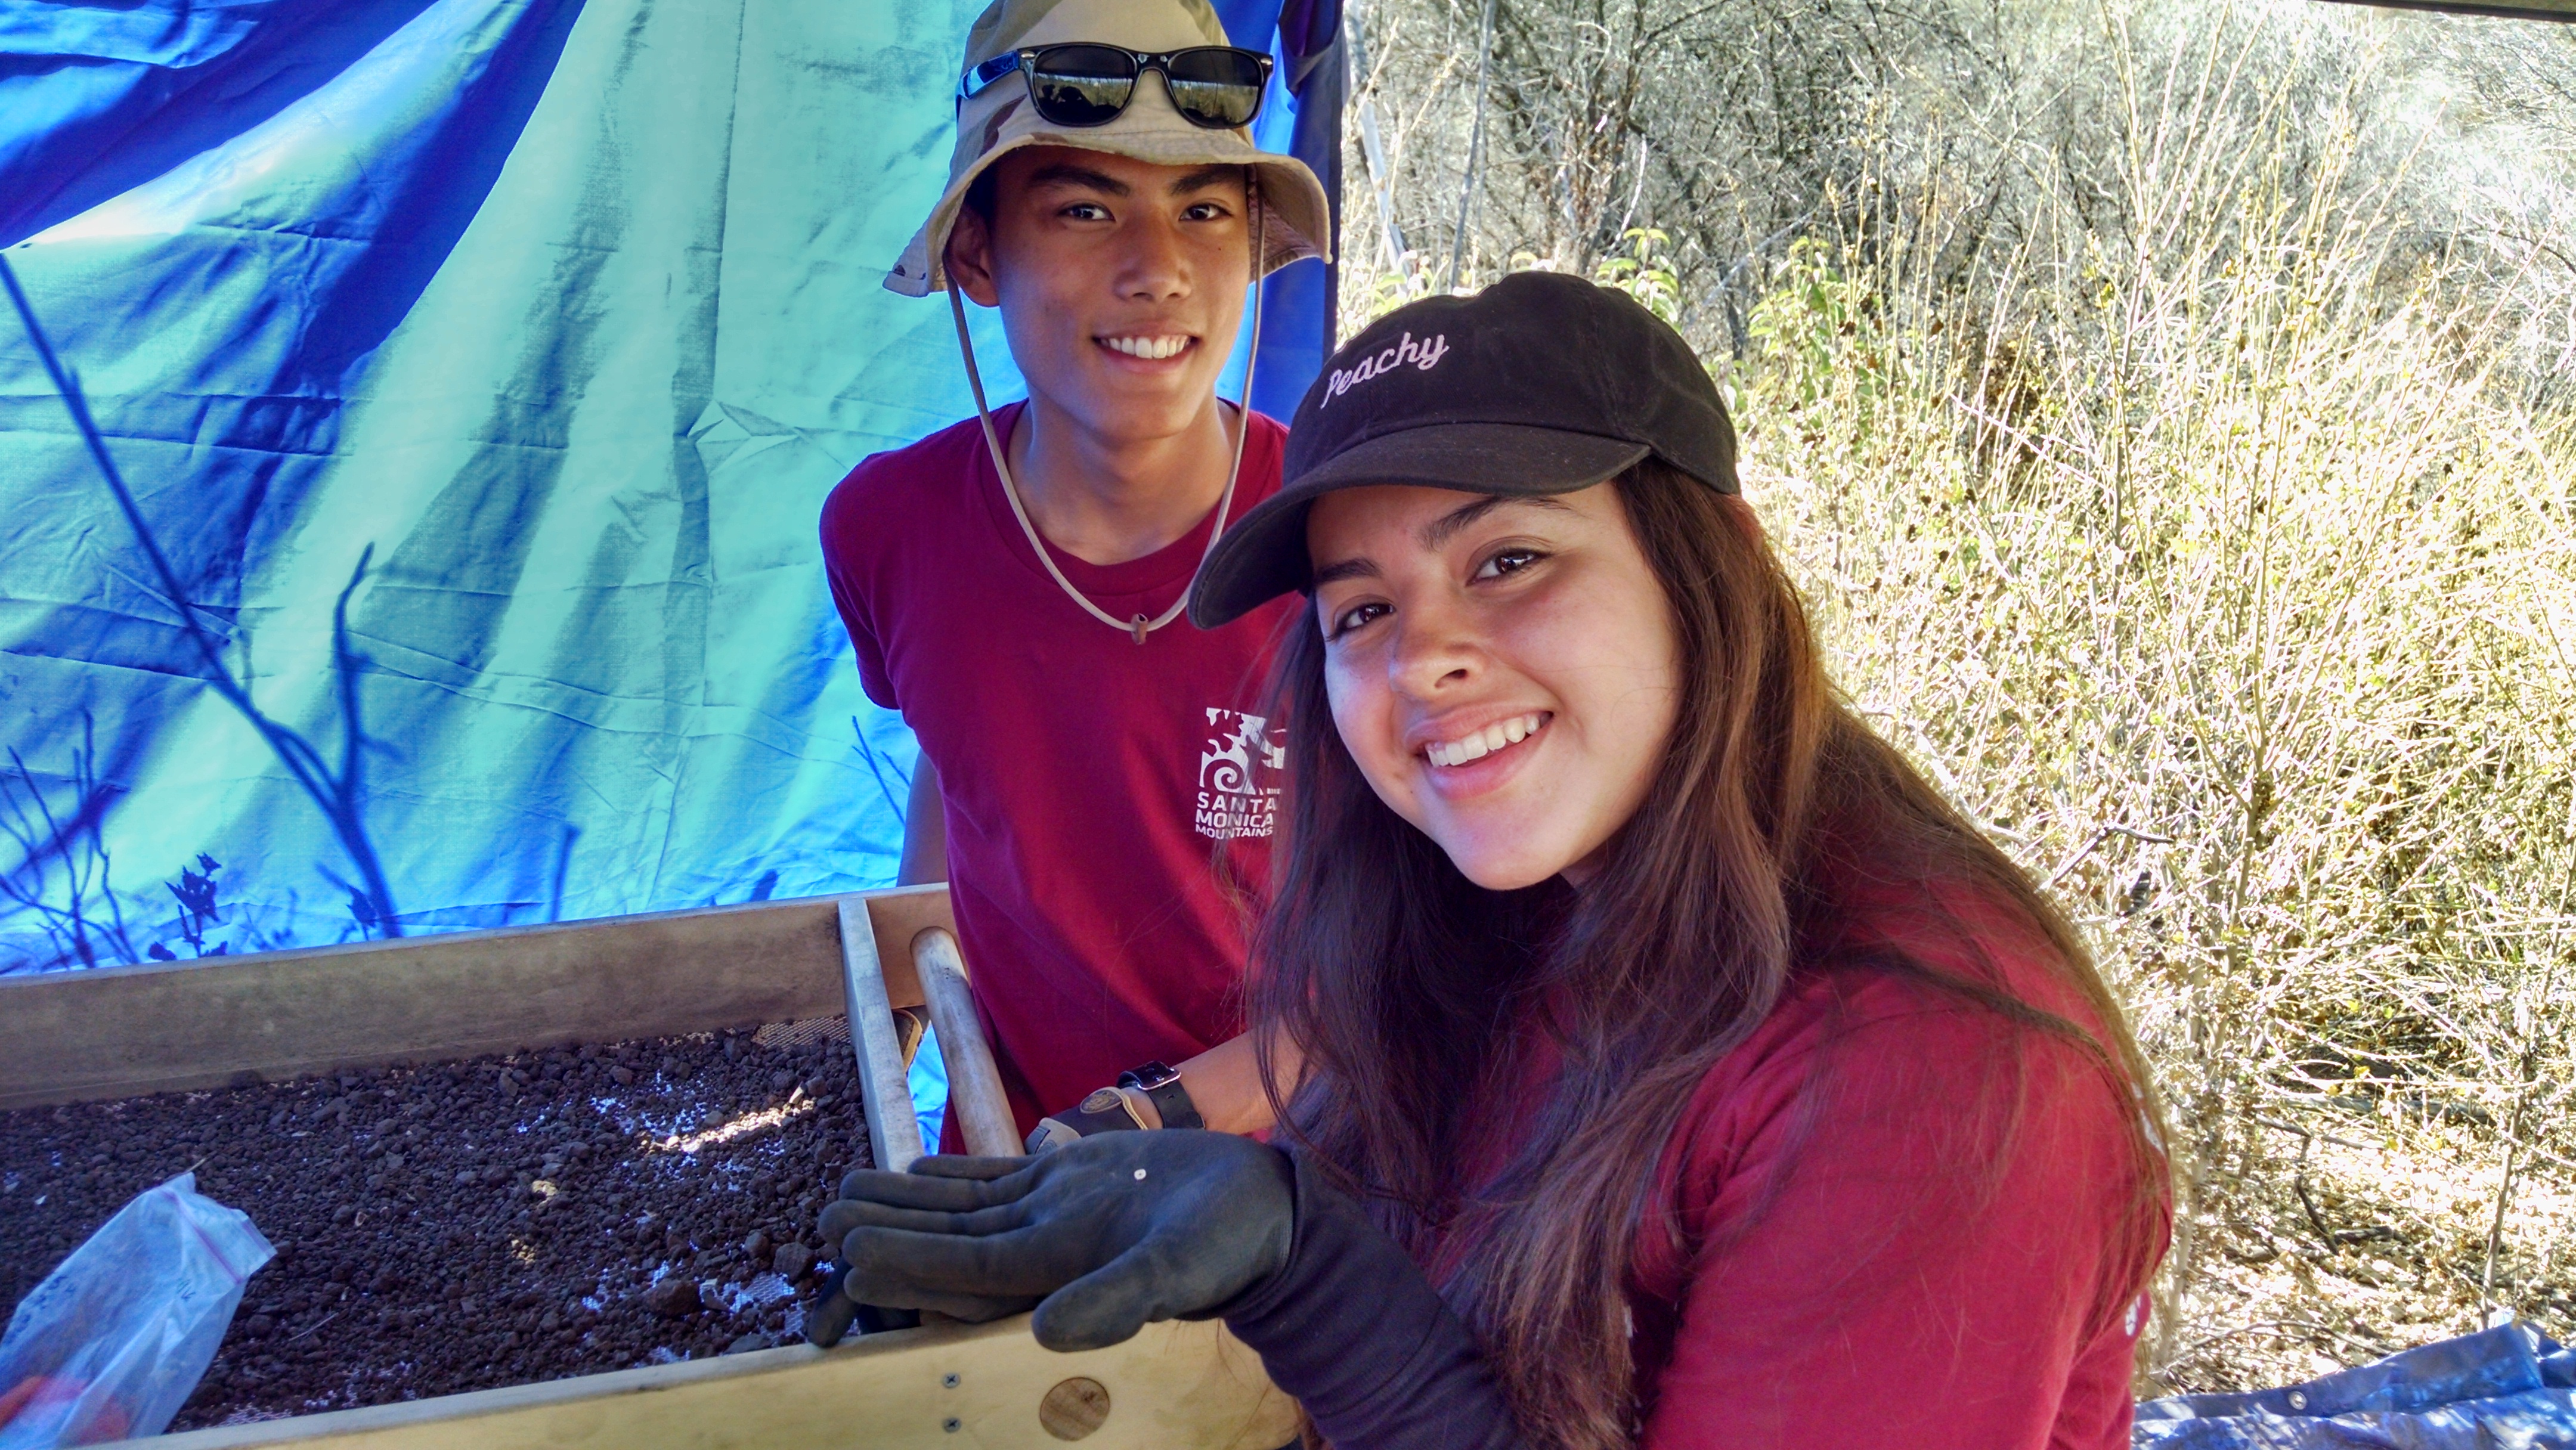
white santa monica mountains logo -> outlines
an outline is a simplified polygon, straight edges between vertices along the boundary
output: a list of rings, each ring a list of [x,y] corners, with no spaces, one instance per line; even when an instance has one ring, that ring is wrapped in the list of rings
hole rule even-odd
[[[1206,708],[1210,735],[1201,755],[1194,827],[1200,834],[1219,840],[1273,835],[1281,776],[1284,769],[1284,745],[1273,738],[1266,717],[1215,708]]]
[[[1448,349],[1444,333],[1417,343],[1407,330],[1398,344],[1390,345],[1347,369],[1335,369],[1329,377],[1326,398],[1318,404],[1319,411],[1352,387],[1407,364],[1426,372],[1439,363]]]

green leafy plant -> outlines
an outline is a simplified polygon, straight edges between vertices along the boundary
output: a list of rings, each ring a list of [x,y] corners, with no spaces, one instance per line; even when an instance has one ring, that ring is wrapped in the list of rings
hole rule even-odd
[[[1622,238],[1629,251],[1603,258],[1593,269],[1593,281],[1626,293],[1667,323],[1680,326],[1683,311],[1681,283],[1670,255],[1670,237],[1660,229],[1641,227],[1629,229]]]

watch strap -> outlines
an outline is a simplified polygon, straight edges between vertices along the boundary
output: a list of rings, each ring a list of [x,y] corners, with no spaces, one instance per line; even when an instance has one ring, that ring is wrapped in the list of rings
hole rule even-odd
[[[1121,1074],[1117,1086],[1142,1093],[1151,1101],[1165,1129],[1202,1129],[1206,1126],[1183,1084],[1181,1072],[1156,1059]]]

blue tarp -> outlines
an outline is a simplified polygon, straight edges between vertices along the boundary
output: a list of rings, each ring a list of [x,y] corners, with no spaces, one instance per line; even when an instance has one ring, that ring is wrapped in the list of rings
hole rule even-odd
[[[943,182],[957,59],[975,0],[67,0],[0,7],[0,252],[92,409],[133,505],[119,505],[14,312],[0,312],[0,971],[659,909],[844,889],[890,879],[912,746],[902,727],[863,700],[819,573],[814,524],[823,493],[854,463],[969,411],[944,304],[883,293],[879,280]],[[1338,154],[1338,5],[1220,0],[1234,35],[1276,42],[1282,77],[1261,138],[1329,165]],[[1329,341],[1326,270],[1306,261],[1273,282],[1257,402],[1283,416]],[[1000,393],[1018,386],[989,316],[981,347]]]
[[[2568,1450],[2576,1445],[2576,1356],[2527,1325],[2516,1323],[2428,1345],[2300,1385],[2254,1393],[2183,1396],[2141,1405],[2133,1435],[2134,1450]]]

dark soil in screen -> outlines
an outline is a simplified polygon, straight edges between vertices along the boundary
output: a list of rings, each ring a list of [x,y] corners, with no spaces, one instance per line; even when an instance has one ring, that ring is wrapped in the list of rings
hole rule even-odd
[[[226,1341],[173,1431],[454,1393],[765,1347],[797,1336],[821,1247],[812,1230],[828,1184],[865,1159],[865,1133],[847,1027],[836,1018],[746,1032],[621,1043],[0,1114],[0,1304],[12,1306],[135,1193],[194,1166],[199,1192],[247,1212],[279,1251],[250,1281]]]

